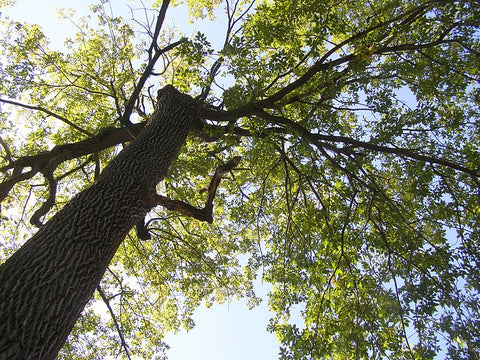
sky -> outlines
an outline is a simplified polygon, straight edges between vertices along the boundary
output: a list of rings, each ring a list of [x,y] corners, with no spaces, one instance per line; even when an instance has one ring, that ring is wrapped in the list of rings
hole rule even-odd
[[[188,333],[184,332],[174,336],[168,336],[166,341],[172,347],[169,353],[169,360],[198,359],[232,360],[278,359],[278,343],[275,336],[266,332],[265,328],[269,318],[268,311],[265,304],[252,310],[248,311],[245,304],[240,302],[233,302],[225,305],[214,305],[211,309],[200,308],[194,316],[197,326]]]
[[[248,310],[244,302],[232,302],[221,305],[213,305],[210,309],[204,308],[199,308],[194,316],[196,327],[189,332],[182,331],[178,334],[171,334],[167,336],[166,341],[171,347],[168,353],[170,360],[241,360],[262,359],[266,360],[278,358],[279,346],[275,336],[265,330],[270,316],[265,300],[260,306],[252,310]],[[50,39],[52,47],[58,49],[62,47],[65,39],[72,36],[75,32],[75,28],[70,22],[56,18],[57,8],[69,8],[76,9],[78,15],[85,15],[91,2],[86,0],[50,0],[46,1],[32,0],[17,0],[15,7],[1,10],[1,18],[9,17],[13,19],[41,25],[44,32]],[[169,10],[167,14],[167,24],[179,28],[184,34],[189,35],[198,29],[202,31],[213,45],[222,43],[224,39],[218,36],[222,34],[218,29],[218,25],[206,22],[193,27],[187,23],[187,16],[183,9],[178,8]],[[126,9],[133,2],[126,0],[112,0],[112,4]],[[266,294],[266,286],[259,283],[256,290],[260,294]]]

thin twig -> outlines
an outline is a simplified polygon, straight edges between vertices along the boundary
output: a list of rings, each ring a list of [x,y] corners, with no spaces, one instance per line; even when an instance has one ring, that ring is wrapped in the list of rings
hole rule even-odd
[[[117,320],[114,312],[110,304],[110,302],[101,288],[98,284],[97,289],[97,290],[108,309],[116,328],[120,338],[121,342],[121,344],[125,352],[128,359],[131,360],[130,353],[128,349],[128,346],[123,335],[123,333]]]

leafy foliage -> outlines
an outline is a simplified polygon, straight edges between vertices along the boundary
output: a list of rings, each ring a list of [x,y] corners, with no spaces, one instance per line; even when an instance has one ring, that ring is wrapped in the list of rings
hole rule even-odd
[[[130,22],[105,12],[106,1],[90,8],[98,23],[79,19],[79,34],[67,41],[64,51],[51,51],[39,25],[3,22],[0,89],[2,108],[0,127],[4,198],[2,212],[2,259],[20,245],[29,231],[24,222],[39,208],[35,201],[48,201],[49,172],[22,168],[20,160],[59,145],[88,139],[113,125],[116,132],[127,123],[122,119],[143,74],[150,78],[134,99],[133,122],[143,121],[151,111],[151,90],[169,82],[203,101],[204,129],[190,137],[160,190],[167,195],[200,206],[204,201],[204,190],[217,165],[236,155],[242,156],[242,164],[225,179],[215,200],[214,224],[206,224],[160,209],[146,218],[152,239],[143,242],[133,233],[124,241],[100,286],[117,318],[102,318],[98,311],[99,293],[85,311],[63,352],[64,358],[99,358],[108,354],[128,357],[130,352],[144,358],[164,358],[164,332],[195,326],[191,315],[197,306],[246,296],[252,306],[259,302],[252,285],[258,275],[273,286],[267,302],[273,314],[268,327],[281,340],[281,359],[476,358],[480,352],[479,266],[480,174],[480,79],[479,8],[474,1],[329,1],[285,0],[251,2],[226,2],[226,32],[224,48],[215,50],[202,32],[168,49],[175,37],[169,30],[156,28],[150,18]],[[119,149],[107,146],[101,151],[61,160],[49,175],[58,183],[53,210],[90,183]],[[192,20],[213,16],[219,1],[189,2]],[[147,68],[157,53],[164,63]],[[120,347],[116,331],[121,332],[128,346]],[[169,2],[156,3],[160,16]],[[301,322],[291,314],[301,313]]]

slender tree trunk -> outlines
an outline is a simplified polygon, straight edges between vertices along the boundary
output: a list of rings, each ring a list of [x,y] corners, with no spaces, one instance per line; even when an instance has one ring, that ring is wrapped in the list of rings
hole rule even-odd
[[[171,162],[184,142],[195,115],[195,103],[191,97],[181,94],[171,86],[166,86],[160,93],[156,111],[142,133],[105,168],[96,183],[75,197],[0,267],[0,359],[17,359],[40,360],[55,359],[83,308],[90,299],[104,272],[119,246],[133,226],[154,206],[149,195],[156,185],[165,175]]]

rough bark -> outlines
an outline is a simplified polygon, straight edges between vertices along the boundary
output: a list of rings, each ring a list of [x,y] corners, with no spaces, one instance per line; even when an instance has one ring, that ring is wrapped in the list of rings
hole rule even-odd
[[[55,359],[83,308],[91,297],[116,251],[130,230],[155,204],[151,197],[156,185],[165,175],[171,162],[184,142],[195,117],[195,103],[191,97],[181,94],[172,87],[167,85],[160,93],[157,108],[149,123],[134,141],[127,147],[104,169],[97,182],[74,198],[0,267],[0,359],[29,359],[42,360]]]

